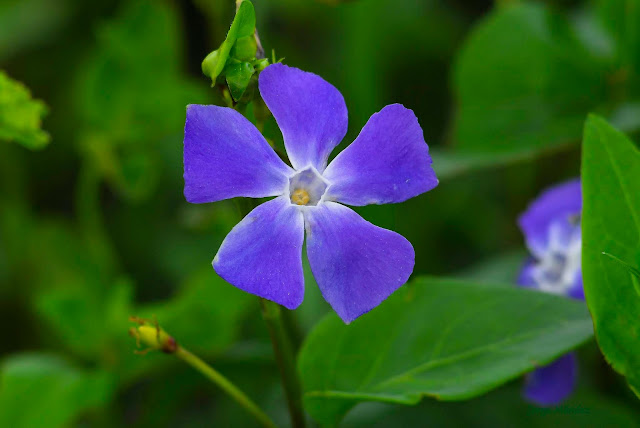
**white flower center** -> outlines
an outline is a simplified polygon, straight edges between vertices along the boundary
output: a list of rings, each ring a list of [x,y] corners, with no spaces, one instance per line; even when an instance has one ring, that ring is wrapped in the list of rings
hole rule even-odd
[[[328,186],[328,184],[321,176],[314,167],[309,167],[297,172],[289,180],[289,196],[292,204],[303,206],[316,206],[322,199]]]
[[[572,233],[570,237],[562,236],[561,226],[557,224],[552,224],[549,231],[549,241],[546,252],[540,255],[532,271],[532,275],[537,284],[538,288],[543,291],[556,294],[566,295],[573,285],[576,277],[581,268],[581,234],[579,228]]]

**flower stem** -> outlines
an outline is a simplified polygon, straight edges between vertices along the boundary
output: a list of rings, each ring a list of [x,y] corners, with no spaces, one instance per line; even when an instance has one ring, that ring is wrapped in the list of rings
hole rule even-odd
[[[302,403],[301,386],[296,368],[294,351],[283,320],[280,307],[276,303],[260,298],[263,317],[267,325],[273,346],[275,356],[278,364],[287,401],[292,424],[293,428],[301,428],[305,427],[305,418]]]
[[[253,415],[262,426],[270,428],[275,428],[276,426],[272,420],[248,397],[236,386],[225,377],[210,366],[197,356],[180,346],[175,352],[176,356],[191,366],[217,385],[243,408]]]

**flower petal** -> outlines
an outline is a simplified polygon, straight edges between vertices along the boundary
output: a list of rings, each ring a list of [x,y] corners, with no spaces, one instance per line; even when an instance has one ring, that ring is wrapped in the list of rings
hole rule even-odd
[[[535,264],[535,260],[532,258],[527,258],[522,267],[517,279],[517,285],[527,288],[539,289],[539,286],[534,276]],[[583,285],[582,273],[581,270],[576,270],[573,282],[566,292],[566,296],[579,300],[585,300]]]
[[[538,369],[528,374],[523,392],[526,399],[540,406],[550,406],[557,405],[570,395],[575,386],[577,375],[577,363],[575,355],[572,352],[563,356],[546,366]]]
[[[251,197],[267,197],[282,194],[288,182],[288,176],[293,172],[277,155],[253,124],[236,111],[230,108],[206,105],[188,105],[187,110],[184,139],[184,174],[185,184],[184,193],[187,200],[193,203],[212,202],[240,196]]]
[[[533,258],[527,258],[522,267],[517,280],[517,285],[528,288],[537,288],[537,283],[533,275],[533,273],[535,266],[535,262]]]
[[[585,300],[583,285],[583,279],[581,269],[575,273],[575,279],[572,286],[568,291],[568,296],[578,300]]]
[[[523,232],[528,246],[533,253],[538,255],[544,252],[549,241],[549,232],[551,224],[558,224],[562,233],[570,234],[576,225],[574,217],[580,215],[582,208],[582,199],[580,183],[580,179],[574,179],[545,191],[532,203],[518,221],[519,225]]]
[[[334,202],[325,202],[317,207],[306,211],[305,219],[307,231],[307,253],[311,269],[324,297],[346,324],[377,306],[407,281],[414,267],[414,251],[412,245],[403,237],[396,233],[376,226],[366,221],[351,209]]]
[[[233,228],[223,242],[213,261],[214,270],[224,279],[233,285],[247,292],[273,301],[293,310],[302,303],[304,295],[304,283],[302,265],[302,248],[304,237],[304,221],[302,213],[289,202],[288,197],[281,196],[258,206]]]
[[[329,155],[334,147],[340,143],[347,131],[348,120],[347,110],[343,96],[335,87],[317,75],[277,63],[269,66],[259,74],[259,87],[262,97],[276,120],[283,135],[286,149],[291,163],[297,171],[310,165],[315,167],[320,173],[324,170]]]
[[[387,106],[371,117],[354,142],[340,153],[326,169],[324,176],[331,184],[328,190],[327,198],[347,204],[359,206],[371,204],[380,204],[401,202],[437,187],[438,182],[433,168],[428,146],[424,139],[422,130],[414,113],[397,103]]]

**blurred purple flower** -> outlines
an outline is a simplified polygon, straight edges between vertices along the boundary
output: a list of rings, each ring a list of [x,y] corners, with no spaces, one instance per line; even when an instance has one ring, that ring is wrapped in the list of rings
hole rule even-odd
[[[358,137],[327,166],[328,157],[347,132],[347,110],[343,97],[337,89],[317,75],[275,63],[260,73],[259,87],[262,97],[278,123],[292,168],[282,161],[255,127],[234,109],[214,106],[190,105],[187,109],[184,144],[185,198],[192,203],[212,202],[235,197],[276,197],[252,210],[226,237],[213,261],[213,267],[220,276],[242,290],[276,302],[290,309],[298,307],[303,301],[304,283],[302,264],[302,247],[306,228],[307,254],[313,274],[325,299],[346,323],[373,309],[408,280],[414,266],[413,246],[400,234],[372,225],[343,204],[358,206],[401,202],[430,190],[438,184],[421,128],[413,112],[398,104],[387,106],[370,118]]]
[[[525,236],[525,240],[532,256],[526,262],[518,279],[518,285],[526,287],[535,288],[545,292],[567,296],[572,298],[584,300],[581,266],[581,233],[580,220],[582,205],[581,185],[579,179],[575,179],[547,190],[533,202],[519,220],[519,225]],[[539,405],[549,406],[558,404],[570,395],[575,385],[577,376],[577,365],[575,355],[571,353],[560,358],[547,366],[538,369],[527,376],[524,392],[525,398]]]

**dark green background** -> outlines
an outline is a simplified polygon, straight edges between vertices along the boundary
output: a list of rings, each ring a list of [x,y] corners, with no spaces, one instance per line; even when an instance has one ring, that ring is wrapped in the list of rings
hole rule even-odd
[[[12,390],[0,388],[0,420],[18,424],[18,416],[71,409],[59,419],[70,426],[248,426],[253,421],[190,368],[164,355],[133,356],[134,341],[127,336],[128,315],[156,315],[163,326],[187,347],[199,353],[253,396],[279,424],[288,421],[283,396],[258,302],[217,278],[209,264],[224,236],[240,218],[243,202],[234,201],[198,206],[187,204],[182,195],[182,133],[186,103],[217,103],[219,99],[200,71],[200,61],[223,40],[235,8],[231,0],[156,1],[0,0],[0,67],[30,88],[34,96],[45,101],[50,111],[42,126],[53,136],[49,147],[34,153],[14,144],[0,143],[0,349],[6,368],[29,352],[65,359],[64,371],[51,362],[27,364],[25,377],[36,380],[31,400],[16,400]],[[585,46],[564,35],[563,18],[575,23],[588,11],[602,9],[602,2],[556,1],[540,2],[496,17],[492,1],[368,0],[329,3],[308,0],[256,0],[257,25],[264,48],[290,65],[319,74],[343,92],[349,111],[349,132],[340,149],[353,140],[371,114],[396,101],[416,111],[442,182],[436,189],[402,204],[357,209],[370,222],[400,232],[412,242],[416,251],[415,274],[462,276],[512,283],[526,254],[516,218],[542,189],[579,174],[581,123],[591,109],[608,115],[634,95],[636,58],[596,49],[607,22],[597,31],[585,23],[594,43]],[[562,408],[540,409],[522,402],[519,381],[467,403],[441,403],[428,399],[414,407],[368,404],[357,407],[345,420],[345,426],[638,426],[638,403],[590,342],[580,350],[580,380],[577,392]],[[308,275],[306,301],[294,314],[302,336],[328,309]],[[43,390],[39,365],[81,381],[73,396]],[[535,38],[526,28],[545,8],[552,37]],[[503,29],[476,34],[487,19]],[[275,140],[281,139],[272,121],[265,132]],[[546,82],[535,80],[540,72],[550,73]],[[529,70],[535,85],[522,84]],[[627,69],[622,85],[614,78]]]

